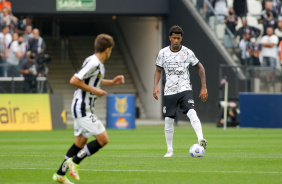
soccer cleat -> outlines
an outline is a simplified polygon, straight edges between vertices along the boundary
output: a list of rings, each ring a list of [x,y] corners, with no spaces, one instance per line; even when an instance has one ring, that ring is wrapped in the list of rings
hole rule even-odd
[[[56,173],[53,175],[53,180],[60,183],[67,184],[75,184],[73,183],[64,175],[60,175]]]
[[[207,145],[207,140],[205,139],[201,139],[199,143],[199,145],[204,147],[205,150]]]
[[[172,157],[173,155],[173,151],[169,151],[163,156],[166,157]]]
[[[78,175],[79,164],[74,163],[72,159],[73,158],[70,158],[66,160],[66,162],[69,168],[70,172],[70,173],[76,180],[80,180],[79,173]]]

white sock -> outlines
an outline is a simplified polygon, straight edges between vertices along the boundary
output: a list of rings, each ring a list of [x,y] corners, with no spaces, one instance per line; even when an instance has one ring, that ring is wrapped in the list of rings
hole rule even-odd
[[[203,140],[203,135],[201,123],[199,119],[195,110],[194,109],[190,109],[187,114],[187,115],[190,120],[192,126],[197,136],[198,139],[198,143],[202,138]]]
[[[169,151],[173,151],[173,141],[174,127],[173,122],[174,124],[174,119],[167,117],[165,117],[165,134],[167,146],[167,150]]]

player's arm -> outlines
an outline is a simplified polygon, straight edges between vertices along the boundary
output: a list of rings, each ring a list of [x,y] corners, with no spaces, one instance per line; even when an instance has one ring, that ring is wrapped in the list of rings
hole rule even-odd
[[[207,100],[208,96],[206,84],[206,81],[205,70],[203,66],[199,61],[195,66],[198,70],[199,76],[201,80],[201,91],[199,95],[199,96],[204,103]]]
[[[118,85],[122,83],[125,83],[124,76],[122,75],[118,75],[120,76],[117,76],[111,80],[107,79],[103,79],[102,82],[102,86],[107,86]]]
[[[73,76],[70,80],[70,84],[74,85],[76,87],[81,89],[81,90],[90,92],[98,96],[99,97],[106,95],[107,95],[107,92],[101,89],[92,87],[87,85],[86,83],[75,76]]]
[[[156,100],[160,99],[158,97],[159,94],[160,96],[160,92],[158,88],[158,84],[161,77],[161,73],[162,69],[161,67],[156,66],[156,68],[154,76],[154,87],[153,92],[153,96]]]

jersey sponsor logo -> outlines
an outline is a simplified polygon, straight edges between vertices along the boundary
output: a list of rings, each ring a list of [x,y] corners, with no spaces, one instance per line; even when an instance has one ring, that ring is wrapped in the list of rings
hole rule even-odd
[[[166,106],[163,106],[163,113],[166,114]]]
[[[183,75],[185,72],[183,70],[179,70],[176,68],[171,67],[169,68],[168,68],[167,72],[168,70],[168,75]]]

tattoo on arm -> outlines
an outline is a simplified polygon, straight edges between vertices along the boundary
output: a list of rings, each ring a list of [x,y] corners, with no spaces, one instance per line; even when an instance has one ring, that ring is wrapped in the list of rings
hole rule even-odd
[[[196,66],[198,70],[199,76],[201,80],[201,84],[203,88],[204,87],[206,86],[206,81],[205,70],[202,64],[199,62]]]

